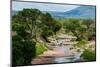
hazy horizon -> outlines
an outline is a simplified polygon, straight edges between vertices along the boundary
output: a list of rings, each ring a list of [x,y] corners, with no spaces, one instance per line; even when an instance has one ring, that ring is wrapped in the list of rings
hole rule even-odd
[[[23,10],[24,8],[28,8],[32,9],[36,8],[42,11],[49,11],[62,12],[69,11],[74,9],[80,6],[81,5],[70,5],[56,4],[51,4],[45,3],[41,3],[27,2],[12,2],[12,10],[17,11]]]

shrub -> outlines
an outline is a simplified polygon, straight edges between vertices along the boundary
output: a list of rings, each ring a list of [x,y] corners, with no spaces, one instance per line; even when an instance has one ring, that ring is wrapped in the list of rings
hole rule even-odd
[[[84,45],[88,42],[86,40],[82,40],[80,41],[75,45],[78,47],[86,46]]]
[[[96,56],[95,51],[89,50],[90,49],[85,49],[82,55],[80,56],[82,57],[87,61],[95,61],[96,60]]]
[[[16,35],[17,36],[13,36],[12,40],[14,40],[12,42],[13,46],[12,44],[13,48],[12,49],[13,53],[12,51],[13,56],[12,61],[13,65],[21,65],[30,64],[33,57],[37,56],[36,55],[35,42],[29,40],[23,41],[22,41],[21,37],[20,37]]]
[[[46,49],[43,45],[42,47],[42,44],[38,43],[36,45],[36,54],[37,56],[43,53]]]

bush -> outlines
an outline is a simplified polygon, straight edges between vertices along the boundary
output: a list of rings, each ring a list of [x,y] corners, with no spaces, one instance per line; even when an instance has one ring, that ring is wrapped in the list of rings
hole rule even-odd
[[[85,50],[81,56],[82,57],[87,61],[95,61],[96,60],[96,56],[95,51],[89,50],[90,49],[85,49]]]
[[[37,56],[43,53],[46,49],[46,48],[41,45],[43,44],[37,43],[36,46],[36,54]]]
[[[80,41],[75,45],[78,47],[86,46],[84,45],[88,42],[86,40],[82,40]]]
[[[36,55],[35,42],[29,40],[23,41],[22,41],[21,37],[20,37],[16,35],[17,36],[13,36],[12,40],[14,41],[12,41],[13,47],[12,49],[13,53],[12,51],[13,56],[12,61],[13,65],[21,65],[30,64],[33,57],[37,56]]]
[[[24,60],[25,58],[24,64],[30,64],[30,63],[33,57],[34,58],[36,55],[36,46],[35,48],[36,43],[30,40],[28,40],[24,42],[23,45],[24,46],[23,51],[24,55],[23,53]]]

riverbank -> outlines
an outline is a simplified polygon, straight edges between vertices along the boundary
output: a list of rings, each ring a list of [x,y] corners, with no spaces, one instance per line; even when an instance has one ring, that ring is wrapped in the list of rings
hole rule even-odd
[[[34,59],[33,58],[31,64],[40,64],[53,63],[57,63],[53,61],[55,61],[55,57],[57,62],[59,61],[60,62],[60,61],[63,62],[67,61],[65,62],[71,62],[72,60],[73,57],[73,60],[77,59],[80,61],[83,61],[78,59],[80,59],[82,58],[80,57],[82,53],[83,52],[78,52],[77,49],[73,49],[62,51],[62,49],[67,49],[69,46],[65,47],[64,45],[64,48],[62,48],[62,46],[58,47],[57,47],[52,50],[48,50],[43,52],[44,53],[39,55],[39,56]],[[91,41],[87,44],[85,44],[89,47],[90,45],[94,45],[96,43],[93,41]],[[71,57],[71,61],[70,60]],[[61,60],[59,60],[59,59],[60,59]],[[58,60],[58,61],[57,61],[57,60]]]

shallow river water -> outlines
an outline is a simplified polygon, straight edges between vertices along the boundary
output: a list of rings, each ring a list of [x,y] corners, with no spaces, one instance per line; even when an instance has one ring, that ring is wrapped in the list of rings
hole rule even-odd
[[[53,61],[56,63],[71,62],[79,61],[81,57],[80,58],[81,53],[76,53],[78,54],[75,54],[71,56],[60,57],[56,58],[56,56]],[[64,46],[56,48],[54,49],[62,51],[66,54],[71,50],[69,49],[73,47],[69,45],[70,46]]]
[[[83,53],[78,53],[70,56],[56,57],[45,57],[37,58],[38,60],[32,62],[32,64],[40,64],[53,63],[62,63],[73,62],[80,61],[81,57],[79,56]],[[55,48],[54,49],[54,50],[58,50],[64,52],[66,55],[67,53],[68,52],[69,52],[71,47],[73,46],[60,46]]]

